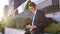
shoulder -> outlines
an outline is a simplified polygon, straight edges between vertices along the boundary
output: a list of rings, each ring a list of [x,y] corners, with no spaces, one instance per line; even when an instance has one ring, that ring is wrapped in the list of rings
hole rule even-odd
[[[45,12],[41,10],[37,10],[38,13],[43,13]]]

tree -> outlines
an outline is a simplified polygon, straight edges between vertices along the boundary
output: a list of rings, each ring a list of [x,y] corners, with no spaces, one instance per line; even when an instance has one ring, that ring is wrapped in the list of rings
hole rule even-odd
[[[15,15],[19,14],[18,13],[18,9],[17,8],[14,14]]]
[[[24,10],[27,10],[28,8],[28,6],[31,1],[32,0],[26,0],[28,1],[26,5]]]
[[[60,25],[58,25],[58,23],[54,20],[51,18],[47,18],[46,21],[48,25],[47,26],[44,31],[48,33],[52,33],[55,34],[60,31],[60,27],[59,29]]]

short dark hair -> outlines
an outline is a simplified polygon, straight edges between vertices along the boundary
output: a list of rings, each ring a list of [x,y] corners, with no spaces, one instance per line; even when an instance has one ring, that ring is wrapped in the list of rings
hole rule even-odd
[[[29,6],[31,6],[35,7],[37,5],[33,2],[31,2],[30,1]]]

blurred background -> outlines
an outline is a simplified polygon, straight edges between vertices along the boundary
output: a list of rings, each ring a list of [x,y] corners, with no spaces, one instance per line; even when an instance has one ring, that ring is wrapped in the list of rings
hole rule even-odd
[[[60,34],[60,0],[0,0],[0,32],[4,34],[4,33],[7,34],[5,33],[5,28],[13,28],[14,29],[24,30],[25,29],[25,26],[27,23],[31,23],[33,14],[32,12],[30,12],[30,10],[28,9],[28,5],[30,1],[36,3],[37,6],[37,9],[44,11],[45,15],[47,18],[50,18],[50,19],[48,19],[49,20],[51,19],[53,21],[52,24],[48,24],[48,26],[46,27],[44,32],[47,34],[47,33],[51,33],[51,34]],[[8,30],[8,29],[6,29],[6,30]],[[7,32],[7,31],[6,31]],[[8,32],[9,32],[9,31]]]

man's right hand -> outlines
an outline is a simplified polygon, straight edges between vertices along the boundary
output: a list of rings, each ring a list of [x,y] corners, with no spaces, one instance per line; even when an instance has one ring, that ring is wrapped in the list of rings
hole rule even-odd
[[[36,26],[28,25],[26,25],[27,30],[28,29],[32,29],[36,28]]]
[[[31,25],[26,25],[26,28],[29,29],[30,29]]]

